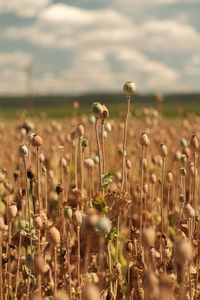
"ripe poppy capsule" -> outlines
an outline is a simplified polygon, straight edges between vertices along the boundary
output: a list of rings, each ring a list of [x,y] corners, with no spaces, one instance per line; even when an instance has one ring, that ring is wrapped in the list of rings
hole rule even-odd
[[[13,219],[16,217],[18,209],[17,208],[16,204],[14,203],[10,205],[8,209],[9,216],[12,220]]]
[[[167,146],[164,144],[160,144],[160,155],[164,158],[167,156],[168,152]]]
[[[20,145],[18,149],[18,152],[20,156],[25,158],[26,157],[28,156],[28,150],[27,146],[23,144],[24,145]]]
[[[93,104],[93,112],[96,118],[100,118],[104,110],[104,109],[101,103],[100,102],[96,102],[94,103]]]
[[[123,87],[123,91],[125,95],[129,97],[133,95],[134,95],[136,87],[135,86],[134,82],[130,80],[126,82]]]
[[[40,147],[43,143],[43,141],[41,137],[37,134],[34,134],[33,136],[32,134],[31,141],[32,146],[36,147]]]
[[[198,138],[194,133],[191,138],[190,145],[193,150],[194,151],[198,150],[199,146],[199,142]]]
[[[143,147],[147,147],[150,143],[150,141],[148,135],[144,132],[143,132],[140,137],[140,145]]]
[[[53,246],[58,246],[60,243],[61,238],[60,233],[56,227],[54,226],[50,227],[50,228],[48,232],[48,240],[50,244],[53,244]]]

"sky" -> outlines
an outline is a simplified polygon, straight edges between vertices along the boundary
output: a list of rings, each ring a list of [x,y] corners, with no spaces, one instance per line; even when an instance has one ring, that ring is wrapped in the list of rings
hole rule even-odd
[[[125,80],[133,80],[136,85],[137,92],[142,94],[156,92],[170,93],[179,92],[183,93],[192,92],[200,92],[200,0],[194,0],[68,0],[0,0],[0,95],[23,94],[27,93],[26,81],[28,70],[31,70],[32,78],[32,89],[34,94],[72,94],[76,95],[94,92],[120,92]]]

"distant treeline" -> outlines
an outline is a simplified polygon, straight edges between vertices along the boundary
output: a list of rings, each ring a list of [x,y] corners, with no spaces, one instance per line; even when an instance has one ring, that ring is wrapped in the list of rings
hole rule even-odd
[[[80,102],[81,105],[89,105],[95,101],[99,101],[107,104],[122,103],[126,97],[122,94],[97,93],[99,94],[90,94],[79,96],[67,96],[61,95],[37,96],[35,95],[31,97],[22,97],[18,96],[12,97],[0,97],[0,108],[6,108],[10,107],[17,108],[25,107],[30,105],[35,107],[42,106],[42,107],[46,106],[62,106],[66,104],[69,104],[76,100]],[[164,95],[164,103],[177,104],[184,104],[192,102],[197,104],[198,102],[200,105],[200,94],[173,94],[169,95]],[[151,105],[155,102],[155,95],[135,95],[134,98],[137,103],[147,103]]]

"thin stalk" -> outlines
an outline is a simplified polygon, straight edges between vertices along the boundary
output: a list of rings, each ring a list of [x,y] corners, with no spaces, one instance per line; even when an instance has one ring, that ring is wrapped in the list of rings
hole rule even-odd
[[[164,184],[165,168],[165,159],[163,156],[162,171],[162,175],[161,190],[161,231],[163,234],[164,228],[163,212],[164,198]]]
[[[3,300],[3,279],[2,274],[3,276],[2,271],[2,256],[3,252],[2,254],[3,240],[3,235],[1,230],[0,233],[0,300]]]
[[[78,141],[76,137],[75,153],[75,184],[77,190],[78,188]]]
[[[15,290],[15,294],[17,298],[17,294],[19,282],[18,283],[19,279],[19,275],[20,263],[21,258],[20,254],[22,241],[22,233],[20,232],[19,244],[18,249],[18,253],[17,268],[16,277]]]
[[[120,208],[117,220],[117,231],[116,246],[116,252],[115,261],[117,264],[118,260],[119,248],[119,240],[120,226],[121,213],[121,209]]]
[[[144,177],[144,167],[143,163],[145,154],[145,149],[146,148],[142,147],[142,160],[141,171],[141,175],[140,192],[140,247],[142,243],[141,242],[142,233],[143,225],[143,193]]]
[[[37,161],[37,187],[38,197],[39,211],[39,215],[41,215],[42,206],[41,199],[41,181],[40,166],[40,147],[37,147],[36,151]]]
[[[99,137],[98,122],[98,118],[96,118],[95,127],[96,138],[98,150],[99,162],[99,182],[101,186],[102,184],[102,160],[101,153],[100,142]]]
[[[54,263],[54,297],[58,296],[57,295],[57,248],[56,245],[53,249]]]
[[[77,265],[78,281],[78,287],[80,290],[81,285],[81,281],[80,268],[80,264],[81,260],[80,255],[80,226],[78,226],[77,229],[77,244],[78,242],[77,247]],[[81,291],[79,294],[79,299],[81,300]]]
[[[105,146],[104,131],[104,120],[102,120],[101,125],[101,131],[102,147],[102,159],[103,171],[104,176],[106,172],[105,167]]]
[[[126,156],[125,155],[127,140],[127,135],[128,119],[130,110],[131,98],[129,95],[127,98],[127,112],[125,122],[124,130],[123,145],[123,149],[122,166],[122,179],[121,190],[122,192],[124,188],[125,174],[125,160]]]

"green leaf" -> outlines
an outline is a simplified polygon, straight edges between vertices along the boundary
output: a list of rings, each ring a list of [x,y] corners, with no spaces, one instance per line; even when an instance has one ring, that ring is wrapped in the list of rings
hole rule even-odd
[[[106,173],[106,174],[102,176],[102,188],[107,188],[110,183],[112,183],[112,179],[113,175],[111,172],[110,172]]]
[[[109,211],[109,207],[108,207],[103,194],[101,193],[99,193],[93,198],[92,203],[93,207],[94,207],[99,211],[105,213],[107,213]]]
[[[110,242],[115,242],[117,238],[117,231],[116,227],[113,227],[109,232],[106,237],[106,243],[108,244]]]

